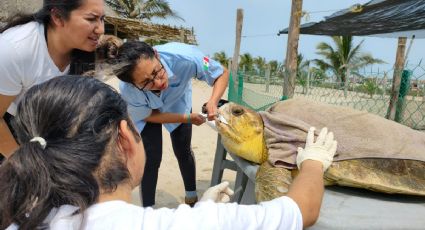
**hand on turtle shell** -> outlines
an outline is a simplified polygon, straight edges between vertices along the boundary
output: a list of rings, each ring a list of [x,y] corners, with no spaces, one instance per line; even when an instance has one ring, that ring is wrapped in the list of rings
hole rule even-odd
[[[202,201],[211,200],[215,202],[226,203],[230,201],[230,196],[231,196],[235,193],[229,187],[229,182],[225,181],[224,182],[209,188],[205,191],[201,199],[199,200]]]
[[[314,142],[314,132],[315,128],[311,127],[308,132],[306,140],[306,144],[304,149],[300,147],[298,149],[298,153],[296,161],[299,169],[301,169],[302,162],[307,159],[319,161],[323,164],[323,171],[326,171],[328,167],[332,164],[333,158],[336,152],[337,146],[337,141],[334,140],[333,132],[328,133],[328,129],[326,127],[322,128],[321,132],[317,138],[316,142]]]

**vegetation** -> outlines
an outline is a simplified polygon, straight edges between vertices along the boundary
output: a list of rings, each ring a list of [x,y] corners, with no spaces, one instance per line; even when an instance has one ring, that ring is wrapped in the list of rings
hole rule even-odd
[[[225,52],[223,51],[219,51],[221,52],[214,53],[213,58],[216,61],[220,62],[221,64],[222,65],[227,68],[229,63],[230,58],[228,57],[227,56]]]
[[[151,21],[152,18],[163,18],[163,19],[171,17],[183,20],[179,15],[170,8],[168,1],[164,0],[105,0],[106,4],[110,6],[114,11],[118,13],[121,17],[133,19],[139,19],[144,20]]]
[[[308,78],[309,76],[309,69],[310,61],[308,60],[304,60],[304,58],[302,54],[298,54],[297,57],[297,67],[296,82],[303,87],[303,92],[301,93],[305,94],[307,91],[308,84],[307,86],[307,84],[309,80]]]
[[[382,94],[383,92],[384,91],[380,89],[378,83],[377,85],[376,79],[375,79],[370,78],[366,79],[360,87],[360,92],[363,92],[369,95],[372,100],[374,94]]]
[[[380,64],[385,62],[383,61],[372,57],[372,55],[360,52],[363,41],[356,45],[353,44],[352,36],[333,36],[332,39],[334,44],[333,45],[323,42],[319,43],[316,47],[318,51],[317,54],[321,55],[325,59],[315,59],[314,62],[319,68],[325,72],[330,70],[337,78],[337,82],[346,83],[347,79],[347,75],[350,73],[354,75],[361,76],[358,71],[362,68],[368,65],[375,64]]]

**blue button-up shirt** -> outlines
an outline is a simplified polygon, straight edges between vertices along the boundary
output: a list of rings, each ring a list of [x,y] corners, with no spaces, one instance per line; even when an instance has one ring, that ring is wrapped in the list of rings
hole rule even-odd
[[[153,47],[159,52],[160,60],[164,67],[169,77],[169,85],[167,89],[163,90],[159,96],[156,95],[150,91],[141,91],[131,84],[121,81],[119,85],[121,95],[128,104],[128,111],[139,132],[142,131],[146,123],[144,119],[151,115],[153,109],[157,109],[162,113],[178,113],[182,114],[190,112],[192,107],[192,86],[191,81],[192,77],[205,81],[211,86],[218,77],[223,74],[223,68],[220,63],[208,58],[195,46],[179,43],[169,43]],[[170,133],[181,124],[179,123],[168,123],[163,125]]]

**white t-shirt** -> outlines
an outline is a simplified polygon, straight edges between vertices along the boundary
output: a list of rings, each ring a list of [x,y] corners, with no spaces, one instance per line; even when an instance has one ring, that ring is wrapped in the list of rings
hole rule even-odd
[[[211,201],[198,202],[193,209],[186,205],[181,205],[174,209],[162,208],[158,209],[144,208],[120,201],[112,201],[96,204],[87,209],[85,213],[85,219],[81,220],[81,215],[71,215],[78,209],[73,206],[65,205],[51,212],[47,220],[49,224],[49,229],[57,230],[86,229],[106,229],[127,230],[142,229],[146,230],[175,229],[193,230],[204,229],[214,229],[218,230],[227,229],[235,230],[236,229],[246,230],[253,229],[302,229],[302,218],[300,210],[294,201],[288,197],[281,197],[268,202],[264,202],[257,205],[239,205],[235,203],[215,203]],[[11,225],[5,230],[13,230],[18,229],[18,225]]]
[[[7,112],[15,116],[17,105],[22,96],[28,89],[34,85],[42,83],[54,77],[62,75],[69,72],[69,65],[62,73],[56,65],[55,65],[48,52],[47,45],[44,34],[44,25],[36,22],[31,22],[8,29],[0,34],[0,94],[8,96],[17,96],[14,102],[8,107]]]

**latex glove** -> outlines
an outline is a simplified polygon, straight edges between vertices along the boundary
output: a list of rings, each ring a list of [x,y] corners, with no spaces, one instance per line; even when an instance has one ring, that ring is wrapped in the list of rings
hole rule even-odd
[[[334,140],[333,132],[328,133],[328,129],[326,127],[322,128],[322,129],[315,143],[314,140],[314,132],[315,128],[311,127],[308,132],[306,140],[306,144],[304,149],[300,147],[298,149],[298,153],[296,161],[299,169],[301,169],[301,165],[303,161],[308,159],[313,160],[320,161],[323,165],[323,171],[326,171],[328,167],[332,164],[333,158],[336,152],[337,146],[337,141]]]
[[[205,191],[200,201],[212,200],[215,202],[226,203],[230,201],[230,196],[231,196],[235,193],[229,187],[229,182],[225,181],[224,182],[209,188]]]

